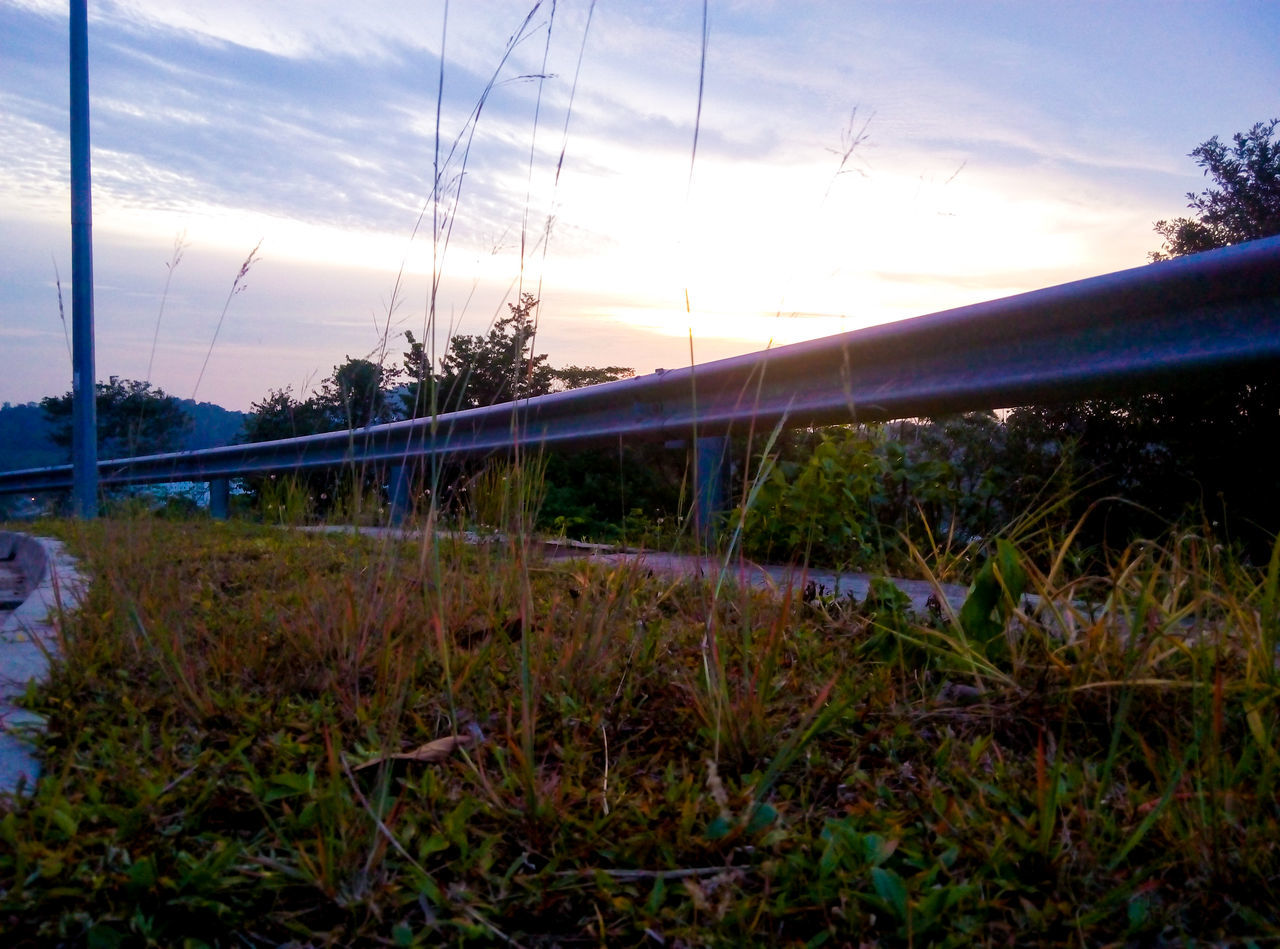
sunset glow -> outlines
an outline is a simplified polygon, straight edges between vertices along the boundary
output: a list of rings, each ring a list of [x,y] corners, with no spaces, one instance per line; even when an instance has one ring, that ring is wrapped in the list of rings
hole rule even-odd
[[[587,28],[588,2],[541,6],[503,1],[449,7],[438,151],[435,135],[443,4],[410,14],[398,3],[224,3],[214,6],[119,0],[93,4],[90,27],[99,375],[139,376],[163,305],[153,382],[186,396],[239,266],[256,244],[261,256],[230,308],[201,396],[241,409],[270,389],[323,377],[342,358],[385,350],[398,360],[405,329],[427,336],[433,272],[439,274],[435,337],[484,331],[521,289],[541,295],[539,346],[555,364],[673,365],[712,358],[864,327],[1141,264],[1158,244],[1151,222],[1181,213],[1185,192],[1204,186],[1186,152],[1214,133],[1224,137],[1274,113],[1280,70],[1272,45],[1280,19],[1268,3],[1113,4],[1038,8],[980,4],[712,3],[697,157],[693,153],[701,51],[700,5],[598,3]],[[27,0],[0,5],[0,260],[0,400],[25,401],[68,389],[69,370],[54,278],[69,281],[65,4]],[[1207,58],[1233,65],[1209,75],[1191,65]],[[440,202],[431,200],[435,162],[443,168]],[[169,275],[174,245],[181,236],[184,255]]]

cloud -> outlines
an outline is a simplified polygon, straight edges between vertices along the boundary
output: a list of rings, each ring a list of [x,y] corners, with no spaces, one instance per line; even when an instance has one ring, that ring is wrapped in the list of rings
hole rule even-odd
[[[264,260],[227,331],[238,358],[263,360],[234,384],[259,388],[268,371],[292,382],[368,345],[401,262],[410,282],[397,318],[421,323],[433,257],[431,228],[439,55],[445,55],[440,148],[445,186],[438,217],[450,234],[438,311],[471,333],[495,314],[517,280],[544,287],[547,338],[580,362],[626,362],[607,340],[631,353],[679,345],[686,289],[694,301],[699,333],[727,348],[753,349],[775,334],[915,314],[1140,262],[1151,245],[1150,220],[1180,211],[1182,192],[1201,184],[1185,154],[1198,140],[1251,125],[1277,81],[1267,6],[1203,4],[1163,7],[1157,20],[1141,3],[1075,8],[975,4],[713,3],[697,163],[689,177],[700,60],[701,6],[678,1],[595,7],[558,185],[556,170],[588,4],[507,2],[451,3],[445,35],[441,6],[394,2],[104,0],[91,6],[95,210],[104,318],[119,341],[149,340],[156,289],[174,233],[186,229],[194,246],[175,293],[167,387],[181,393],[187,348],[200,349],[205,327],[195,316],[217,304],[246,249],[264,237]],[[46,325],[44,359],[57,365],[61,340],[51,289],[51,257],[66,262],[66,5],[58,0],[13,0],[0,6],[0,226],[11,284],[0,292],[0,326]],[[853,108],[872,121],[854,173],[835,179],[842,132]],[[103,338],[103,365],[127,375],[128,350]],[[1230,64],[1219,75],[1197,67],[1200,61]],[[545,261],[539,241],[553,222]],[[774,313],[816,314],[780,322]],[[425,229],[408,238],[424,208]],[[487,88],[477,127],[469,122]]]

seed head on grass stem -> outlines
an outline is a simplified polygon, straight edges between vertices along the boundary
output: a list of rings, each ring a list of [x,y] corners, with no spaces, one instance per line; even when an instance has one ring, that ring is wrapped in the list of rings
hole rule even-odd
[[[242,264],[229,292],[216,325],[215,330],[192,392],[191,399],[194,401],[208,364],[231,302],[235,295],[245,290],[247,286],[244,281],[253,265],[258,261],[257,255],[262,242],[261,239],[250,252]]]

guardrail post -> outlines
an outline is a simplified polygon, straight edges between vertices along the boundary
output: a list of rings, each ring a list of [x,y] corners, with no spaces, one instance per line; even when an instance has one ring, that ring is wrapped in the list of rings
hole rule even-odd
[[[390,479],[388,488],[390,512],[390,520],[393,525],[401,525],[408,519],[412,511],[412,494],[413,466],[409,464],[395,465],[390,470]]]
[[[728,440],[726,436],[700,437],[695,441],[695,468],[696,488],[694,502],[694,521],[699,537],[709,544],[715,539],[716,515],[724,509],[724,478]]]
[[[212,518],[222,520],[228,519],[230,504],[230,480],[226,478],[220,478],[209,481],[209,511]]]

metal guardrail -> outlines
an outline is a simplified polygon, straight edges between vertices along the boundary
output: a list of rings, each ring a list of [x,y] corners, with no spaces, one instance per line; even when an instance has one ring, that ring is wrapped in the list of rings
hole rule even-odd
[[[1280,237],[1274,237],[956,309],[761,352],[500,405],[322,435],[98,462],[103,486],[182,481],[211,481],[250,474],[374,461],[400,462],[429,456],[486,453],[521,445],[551,447],[626,438],[670,439],[719,435],[754,424],[758,428],[882,420],[1130,393],[1177,385],[1179,380],[1216,372],[1280,369]],[[0,494],[65,489],[72,485],[71,465],[0,473]]]

